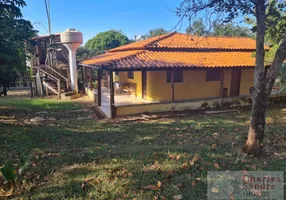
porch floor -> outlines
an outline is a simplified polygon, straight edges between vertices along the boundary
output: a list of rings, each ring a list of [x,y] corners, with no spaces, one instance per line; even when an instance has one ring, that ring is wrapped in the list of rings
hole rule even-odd
[[[143,98],[135,97],[134,95],[130,95],[128,96],[127,94],[117,95],[115,94],[114,96],[115,106],[134,105],[150,103],[154,103],[157,101],[150,101],[142,99]],[[104,114],[109,118],[111,117],[110,108],[110,92],[108,88],[102,87],[101,92],[101,106],[99,106],[99,107]]]

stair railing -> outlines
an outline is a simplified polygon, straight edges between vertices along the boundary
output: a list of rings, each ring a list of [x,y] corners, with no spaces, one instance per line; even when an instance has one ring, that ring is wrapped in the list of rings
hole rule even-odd
[[[68,88],[69,90],[69,83],[68,79],[61,74],[59,72],[47,65],[46,64],[46,68],[50,69],[52,71],[65,80],[67,90]]]
[[[39,68],[38,71],[39,69],[39,73],[40,72],[55,80],[56,82],[57,80],[57,87],[58,91],[55,90],[51,87],[46,85],[46,88],[50,89],[51,91],[56,93],[57,94],[59,99],[60,99],[61,95],[60,97],[61,93],[60,80],[61,79],[59,79],[43,70]]]

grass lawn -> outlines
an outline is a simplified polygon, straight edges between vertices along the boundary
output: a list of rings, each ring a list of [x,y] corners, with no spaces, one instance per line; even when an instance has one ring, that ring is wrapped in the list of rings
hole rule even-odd
[[[182,195],[184,199],[207,199],[206,193],[207,187],[206,179],[207,171],[215,170],[262,170],[285,171],[286,167],[285,153],[286,147],[286,111],[282,105],[268,109],[265,145],[266,156],[258,158],[249,157],[243,154],[241,148],[246,138],[250,114],[249,110],[233,113],[207,116],[203,115],[189,115],[178,118],[163,118],[155,120],[131,122],[105,121],[83,118],[91,114],[86,112],[70,112],[71,109],[75,110],[82,109],[80,105],[69,102],[64,102],[49,100],[13,100],[0,98],[0,166],[10,159],[15,165],[19,164],[21,159],[30,160],[30,164],[18,181],[15,194],[8,198],[23,199],[136,199],[146,200],[159,199],[174,199],[173,195]],[[57,121],[34,124],[25,123],[28,119],[37,115],[35,111],[48,111],[47,117],[54,117]],[[0,189],[8,190],[3,177],[0,176]],[[197,159],[194,163],[190,162],[196,155]]]

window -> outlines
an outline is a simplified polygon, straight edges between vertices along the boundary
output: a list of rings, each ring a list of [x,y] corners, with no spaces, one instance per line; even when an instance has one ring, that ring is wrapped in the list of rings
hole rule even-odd
[[[174,72],[174,82],[183,82],[183,70],[181,69],[175,69]],[[170,83],[171,81],[172,70],[167,70],[167,83]]]
[[[134,79],[134,71],[128,71],[127,76],[129,79]]]
[[[117,71],[115,71],[115,75],[118,76],[119,74],[119,72]]]
[[[219,81],[220,79],[220,69],[207,69],[206,72],[206,81]]]

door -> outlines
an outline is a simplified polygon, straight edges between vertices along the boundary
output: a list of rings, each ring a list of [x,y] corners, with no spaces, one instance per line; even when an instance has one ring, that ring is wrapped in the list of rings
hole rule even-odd
[[[145,99],[146,99],[146,98],[147,90],[146,92],[147,88],[147,72],[146,71],[142,71],[142,98]]]
[[[241,69],[232,69],[231,81],[230,96],[239,96],[240,88],[241,73]]]

